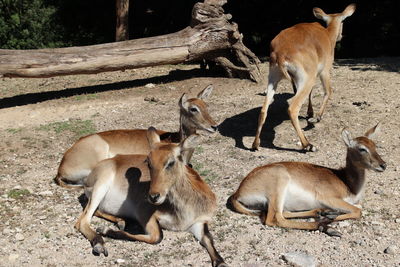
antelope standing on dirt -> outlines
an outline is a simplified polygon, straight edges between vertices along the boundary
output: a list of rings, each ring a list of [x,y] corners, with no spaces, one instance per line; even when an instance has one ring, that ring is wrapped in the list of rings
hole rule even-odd
[[[272,103],[275,92],[279,82],[283,78],[289,79],[292,83],[295,95],[291,100],[288,110],[291,121],[300,139],[303,149],[307,151],[316,151],[316,149],[306,138],[300,126],[298,118],[299,112],[304,101],[309,95],[308,115],[310,124],[320,121],[332,92],[330,81],[330,71],[332,67],[334,56],[335,43],[341,40],[342,36],[342,32],[343,20],[352,15],[355,10],[355,4],[350,4],[342,13],[332,14],[327,14],[319,8],[314,8],[313,12],[316,17],[325,21],[327,25],[326,29],[318,23],[301,23],[280,32],[271,42],[270,65],[265,99],[258,120],[258,125],[256,135],[251,149],[256,150],[260,147],[260,135],[267,116],[268,107]],[[318,114],[314,117],[311,99],[311,92],[318,76],[322,83],[324,90],[324,98]]]
[[[370,129],[364,136],[352,139],[348,131],[343,129],[342,136],[347,147],[346,166],[338,170],[302,162],[278,162],[256,168],[249,173],[241,183],[238,189],[228,200],[227,206],[240,213],[260,216],[263,224],[291,228],[315,230],[326,226],[328,222],[350,219],[358,219],[361,215],[361,209],[354,206],[362,197],[366,182],[365,173],[366,169],[382,172],[386,169],[386,164],[377,152],[375,143],[369,139],[374,135],[378,125]],[[292,218],[317,217],[321,214],[329,215],[323,221],[307,222],[288,220]]]
[[[101,160],[115,156],[117,154],[149,154],[150,148],[146,136],[147,129],[132,129],[130,130],[112,130],[89,135],[81,138],[69,149],[65,153],[58,169],[57,175],[55,179],[56,183],[64,187],[71,188],[77,188],[82,187],[82,181]],[[178,143],[185,138],[196,133],[197,130],[203,130],[212,133],[216,132],[217,128],[217,124],[209,114],[204,100],[209,97],[214,87],[210,85],[197,94],[197,98],[188,99],[187,95],[183,94],[179,101],[180,113],[180,125],[179,132],[175,133],[161,131],[157,131],[163,142],[174,142]],[[189,163],[193,150],[187,152],[187,158]]]
[[[186,151],[195,148],[197,135],[192,135],[185,139],[179,144],[171,143],[162,143],[156,130],[151,127],[146,133],[151,150],[148,156],[142,155],[118,155],[112,158],[101,161],[85,180],[85,193],[89,200],[83,212],[79,218],[75,226],[92,244],[94,253],[108,255],[102,235],[116,238],[141,241],[151,244],[159,243],[162,239],[162,229],[191,232],[200,243],[208,252],[211,258],[212,266],[227,266],[214,247],[212,237],[208,229],[208,224],[216,208],[216,197],[209,187],[194,170],[187,165],[187,155]],[[119,218],[130,218],[135,220],[142,226],[145,233],[141,234],[133,234],[120,230],[114,230],[107,228],[98,229],[98,233],[91,229],[90,224],[91,219],[96,210],[101,213],[108,214],[110,220],[117,222]]]

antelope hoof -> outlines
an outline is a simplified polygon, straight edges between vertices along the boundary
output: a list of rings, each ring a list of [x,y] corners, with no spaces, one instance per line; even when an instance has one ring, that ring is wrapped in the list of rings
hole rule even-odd
[[[217,263],[216,267],[230,267],[224,262],[222,262],[218,264]]]
[[[253,151],[257,151],[260,145],[260,140],[259,139],[255,139],[252,145],[252,149]]]
[[[311,144],[306,145],[308,146],[303,147],[303,150],[307,152],[316,152],[317,150],[317,148]]]
[[[93,251],[92,251],[94,255],[98,256],[102,254],[106,257],[108,256],[108,252],[106,248],[105,248],[103,244],[98,243],[93,246]]]

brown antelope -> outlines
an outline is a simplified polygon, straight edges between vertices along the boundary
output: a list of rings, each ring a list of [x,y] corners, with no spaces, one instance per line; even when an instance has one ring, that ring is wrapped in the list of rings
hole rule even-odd
[[[291,228],[315,230],[326,226],[328,222],[350,219],[358,219],[361,215],[361,209],[354,206],[362,197],[366,183],[365,173],[366,169],[382,172],[386,169],[386,164],[377,152],[375,143],[369,139],[374,135],[378,125],[370,129],[364,136],[352,139],[348,131],[343,129],[342,136],[347,147],[346,166],[338,170],[302,162],[278,162],[256,168],[249,173],[241,183],[238,189],[228,200],[227,206],[240,213],[260,216],[263,224]],[[325,221],[307,222],[288,220],[292,218],[317,217],[321,214],[328,214],[327,218],[332,220]]]
[[[65,153],[58,169],[58,173],[55,179],[56,183],[64,187],[71,188],[77,188],[82,187],[82,179],[88,175],[98,162],[104,159],[113,157],[117,154],[149,154],[150,148],[146,136],[147,129],[132,129],[130,130],[112,130],[89,135],[81,138],[69,149]],[[209,114],[204,100],[209,97],[214,87],[210,85],[198,93],[197,98],[188,99],[187,95],[183,94],[179,101],[180,113],[180,125],[179,132],[175,133],[161,131],[157,131],[163,142],[174,142],[178,143],[185,138],[196,133],[197,130],[202,130],[213,133],[217,131],[217,124]],[[188,151],[188,163],[193,151]]]
[[[215,249],[212,237],[208,229],[208,223],[216,209],[216,197],[209,187],[194,170],[187,165],[187,155],[186,151],[194,148],[198,135],[192,135],[185,139],[179,144],[173,143],[162,143],[159,136],[154,128],[150,127],[146,134],[151,150],[148,156],[142,155],[118,155],[112,158],[101,161],[84,181],[85,193],[89,200],[83,212],[80,216],[75,226],[92,244],[94,254],[101,254],[108,255],[102,235],[122,239],[142,241],[151,244],[159,243],[162,239],[162,229],[191,232],[200,243],[208,252],[211,258],[212,266],[226,266],[222,258]],[[120,217],[135,219],[143,228],[144,234],[133,234],[120,230],[114,230],[107,228],[98,229],[96,233],[90,226],[91,219],[96,210],[107,215],[116,223]]]
[[[272,103],[275,92],[279,82],[283,78],[289,79],[292,83],[295,95],[291,100],[288,110],[291,121],[300,139],[303,149],[309,151],[316,151],[315,147],[309,143],[301,129],[298,117],[300,109],[306,98],[309,96],[308,115],[310,123],[320,122],[328,100],[331,96],[332,92],[330,81],[330,72],[334,58],[335,43],[341,40],[342,36],[342,32],[343,20],[352,15],[356,8],[356,4],[350,4],[342,13],[332,14],[327,14],[319,8],[314,8],[313,12],[316,17],[325,21],[327,25],[326,29],[318,23],[301,23],[280,32],[271,42],[270,65],[265,99],[258,120],[258,125],[256,135],[251,149],[256,150],[260,147],[260,134],[267,116],[268,107]],[[320,77],[324,90],[324,96],[322,104],[317,116],[313,118],[314,115],[311,101],[311,92],[318,76]]]

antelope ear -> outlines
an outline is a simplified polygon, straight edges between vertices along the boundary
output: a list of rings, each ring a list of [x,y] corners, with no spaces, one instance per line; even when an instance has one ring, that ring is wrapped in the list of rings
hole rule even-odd
[[[348,5],[342,13],[342,20],[343,20],[350,16],[355,12],[356,8],[356,4],[353,3],[353,4]]]
[[[368,130],[364,135],[366,137],[370,139],[373,139],[378,133],[379,135],[380,129],[380,122],[378,122],[375,126]]]
[[[328,24],[330,22],[331,18],[330,16],[326,14],[323,10],[317,7],[313,8],[313,13],[315,17],[324,21]]]
[[[213,90],[213,85],[208,85],[207,87],[200,92],[198,93],[197,98],[204,100],[208,98],[211,94]]]
[[[188,100],[187,94],[185,93],[183,94],[182,95],[179,101],[179,106],[181,109],[188,110],[189,105]]]
[[[154,145],[160,142],[160,137],[157,133],[155,128],[153,127],[149,127],[147,131],[147,139],[151,149],[152,149],[156,146]]]
[[[354,144],[354,142],[351,136],[350,132],[345,129],[343,129],[342,134],[342,138],[345,143],[347,147],[352,147]]]

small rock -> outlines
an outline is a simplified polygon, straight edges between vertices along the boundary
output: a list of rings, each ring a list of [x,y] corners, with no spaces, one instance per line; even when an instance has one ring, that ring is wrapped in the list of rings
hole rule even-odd
[[[400,223],[400,218],[396,218],[398,219],[395,219],[395,223]]]
[[[150,102],[159,102],[159,99],[154,97],[145,97],[144,100]]]
[[[117,258],[116,263],[119,264],[125,263],[125,260],[123,259],[118,259]]]
[[[381,222],[375,221],[371,221],[371,225],[378,226],[382,226],[385,225]]]
[[[25,237],[24,236],[23,234],[19,233],[18,232],[15,236],[15,239],[18,241],[23,241]]]
[[[382,195],[384,193],[381,189],[377,189],[373,192],[378,195]]]
[[[147,88],[153,88],[156,86],[152,83],[149,83],[144,86]]]
[[[339,227],[349,227],[350,226],[350,222],[346,221],[341,221],[338,223]]]
[[[384,251],[385,254],[389,254],[392,255],[396,254],[398,249],[397,246],[393,245],[391,245],[387,247]]]
[[[10,228],[6,228],[4,229],[3,229],[2,233],[5,235],[12,233],[12,230]]]
[[[52,196],[53,194],[53,192],[48,190],[47,191],[43,191],[38,193],[39,195],[44,196]]]
[[[283,260],[284,260],[289,264],[294,265],[292,266],[307,267],[314,267],[316,266],[316,262],[314,257],[304,253],[298,252],[290,252],[282,255]]]
[[[19,257],[19,255],[17,254],[10,254],[8,258],[10,262],[15,262]]]
[[[40,216],[37,218],[40,220],[45,220],[47,217],[44,215]]]

